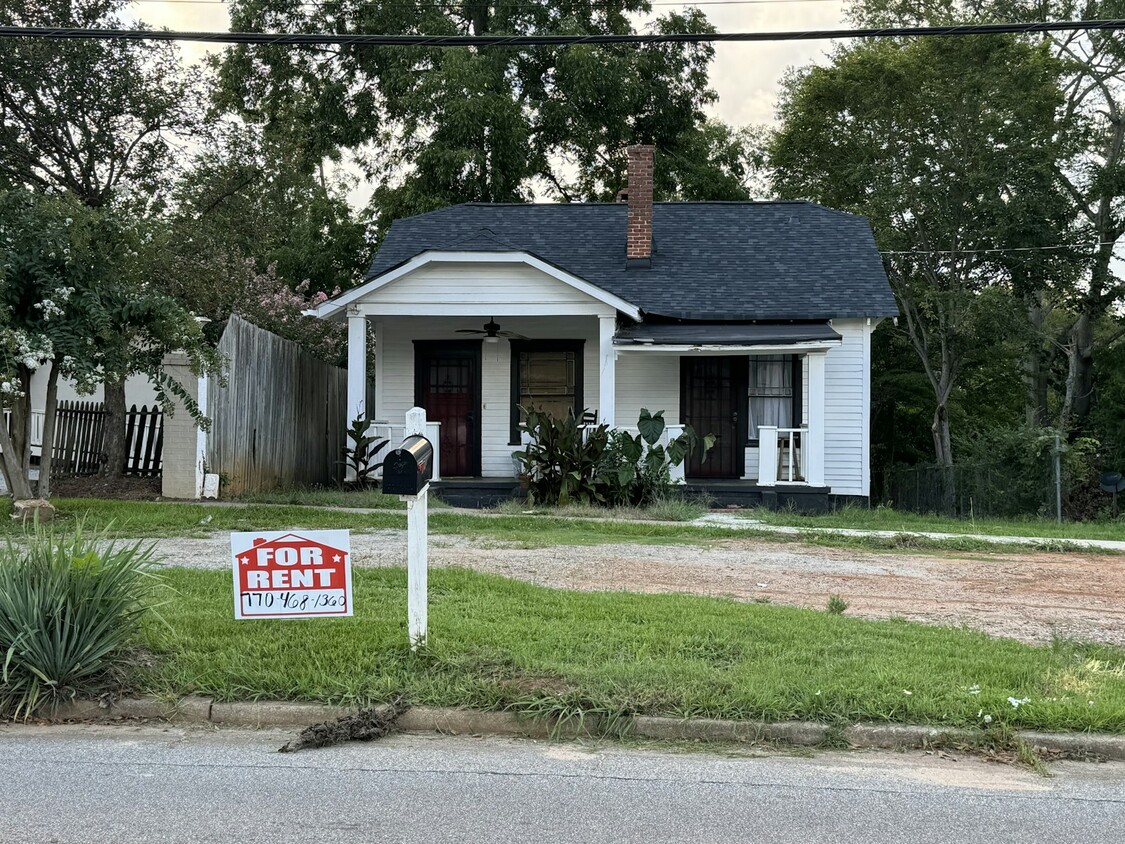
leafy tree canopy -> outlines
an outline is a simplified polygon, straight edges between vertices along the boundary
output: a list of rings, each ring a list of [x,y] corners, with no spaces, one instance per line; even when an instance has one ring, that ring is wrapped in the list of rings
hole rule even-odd
[[[52,366],[43,436],[44,454],[51,452],[54,410],[50,387],[62,376],[72,379],[80,390],[91,391],[100,383],[124,381],[127,376],[143,372],[152,380],[159,399],[170,412],[173,396],[178,396],[198,419],[198,406],[182,386],[167,376],[161,365],[167,352],[185,351],[197,371],[217,368],[217,356],[203,340],[200,326],[182,306],[150,284],[153,239],[146,226],[121,207],[91,209],[67,193],[39,194],[24,188],[0,193],[0,344],[0,404],[15,411],[14,448],[0,444],[8,481],[27,476],[29,454],[22,423],[29,418],[31,372],[47,362]],[[45,497],[50,472],[45,468],[39,482],[39,493]]]
[[[378,187],[372,202],[382,227],[395,217],[465,201],[527,201],[537,192],[567,200],[610,200],[623,185],[625,146],[638,142],[655,144],[662,157],[656,169],[658,196],[698,199],[746,199],[749,170],[744,136],[707,121],[703,109],[717,98],[706,79],[713,48],[700,45],[592,46],[466,49],[339,47],[307,50],[238,45],[222,60],[218,104],[266,127],[271,136],[295,151],[307,168],[343,153],[355,157]],[[399,0],[345,0],[315,5],[282,0],[235,0],[231,6],[233,28],[243,30],[366,32],[397,34],[593,34],[634,32],[631,17],[651,10],[646,0],[542,0],[403,3]],[[659,16],[653,25],[657,31],[713,32],[703,13],[694,10]]]
[[[150,193],[165,182],[176,153],[176,143],[199,124],[203,100],[201,91],[182,70],[176,47],[170,43],[109,40],[61,40],[4,38],[0,42],[0,175],[9,185],[69,190],[90,208],[109,204],[119,186],[126,184],[139,195]],[[0,0],[0,24],[11,26],[58,26],[131,29],[140,25],[122,18],[126,0]]]
[[[1064,97],[1058,85],[1060,68],[1048,51],[1013,38],[979,37],[867,43],[838,51],[830,67],[811,68],[788,79],[779,111],[782,123],[770,146],[779,195],[808,198],[870,217],[914,348],[931,385],[936,405],[932,429],[937,462],[952,464],[949,403],[968,356],[1010,324],[1006,299],[980,295],[1000,285],[1006,290],[1050,273],[1053,252],[1009,251],[1012,247],[1054,245],[1069,232],[1074,207],[1057,179],[1056,166],[1064,151],[1056,117]]]
[[[257,128],[223,122],[212,128],[205,145],[174,185],[168,221],[169,286],[198,312],[214,319],[225,319],[231,309],[223,310],[222,303],[228,299],[222,278],[232,265],[252,260],[260,270],[272,266],[277,276],[294,288],[303,284],[314,293],[349,287],[360,279],[369,265],[371,248],[365,237],[365,225],[351,212],[346,195],[352,183],[342,176],[333,177],[324,166],[302,171],[283,151],[263,138]]]

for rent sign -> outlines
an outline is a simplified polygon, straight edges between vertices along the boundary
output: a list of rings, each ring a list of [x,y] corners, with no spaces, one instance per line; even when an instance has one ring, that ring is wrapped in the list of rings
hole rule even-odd
[[[231,534],[235,619],[260,618],[292,618],[349,616],[353,615],[349,530],[329,530],[325,531],[281,532],[243,532]]]

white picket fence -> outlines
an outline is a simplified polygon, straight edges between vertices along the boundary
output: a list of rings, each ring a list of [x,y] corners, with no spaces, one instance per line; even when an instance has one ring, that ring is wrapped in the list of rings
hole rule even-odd
[[[44,416],[44,411],[39,411],[33,410],[31,414],[31,453],[35,456],[41,456],[41,451]],[[3,410],[3,416],[4,424],[8,426],[9,431],[11,430],[10,425],[11,410]]]

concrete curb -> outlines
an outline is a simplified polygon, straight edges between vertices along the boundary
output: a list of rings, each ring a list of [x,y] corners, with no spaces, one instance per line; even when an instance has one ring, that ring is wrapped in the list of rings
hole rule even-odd
[[[844,744],[853,749],[916,749],[951,743],[973,745],[983,736],[979,731],[894,724],[857,724],[842,729],[815,722],[770,722],[636,716],[626,734],[646,739],[752,743],[776,743],[807,747]],[[204,697],[187,697],[174,702],[150,698],[124,699],[108,703],[96,701],[72,701],[54,706],[45,719],[51,722],[77,721],[154,720],[183,725],[201,724],[261,728],[300,728],[356,712],[355,708],[308,703],[265,701],[230,703],[214,702]],[[510,713],[451,708],[413,707],[401,716],[396,725],[400,732],[456,735],[567,739],[598,735],[603,722],[598,716],[560,722]],[[1079,758],[1096,757],[1125,762],[1125,735],[1020,731],[1015,735],[1037,750]]]

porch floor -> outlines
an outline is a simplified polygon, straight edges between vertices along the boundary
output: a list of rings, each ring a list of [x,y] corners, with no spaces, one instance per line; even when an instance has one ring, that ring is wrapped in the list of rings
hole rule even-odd
[[[762,487],[752,482],[734,479],[690,479],[681,489],[687,497],[706,497],[714,507],[754,507],[765,506],[772,509],[791,508],[801,512],[827,512],[831,507],[829,487],[813,487],[805,485],[778,485],[774,487]],[[503,501],[523,498],[527,494],[515,478],[450,478],[434,482],[432,486],[435,493],[440,499],[451,506],[471,508],[491,508]]]

